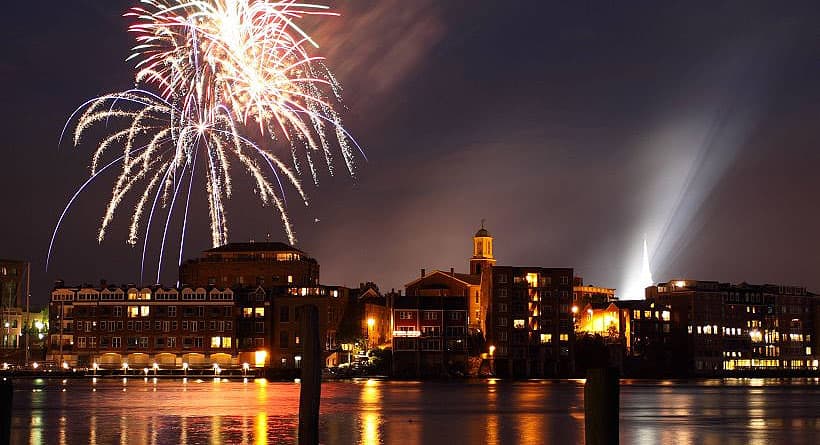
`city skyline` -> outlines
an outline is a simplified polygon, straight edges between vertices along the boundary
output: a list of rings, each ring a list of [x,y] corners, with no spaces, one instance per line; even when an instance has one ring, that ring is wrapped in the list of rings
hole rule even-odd
[[[403,286],[420,267],[466,271],[471,236],[483,217],[496,240],[496,256],[501,264],[572,267],[590,283],[624,290],[642,269],[642,240],[647,237],[653,277],[662,281],[683,278],[787,283],[820,291],[816,268],[820,261],[820,240],[810,236],[820,212],[804,201],[819,183],[813,172],[819,132],[810,122],[818,110],[820,89],[814,75],[819,48],[811,40],[817,5],[782,6],[727,2],[705,12],[694,7],[633,6],[597,8],[522,3],[465,9],[462,3],[417,2],[398,11],[386,2],[369,8],[360,4],[338,4],[342,16],[316,25],[315,36],[346,91],[345,121],[362,142],[370,161],[360,163],[357,178],[320,176],[320,187],[309,186],[313,201],[308,209],[290,204],[301,249],[321,261],[323,282],[350,286],[373,280],[384,289]],[[132,2],[88,2],[66,5],[57,2],[41,16],[30,16],[20,4],[9,7],[13,25],[3,31],[13,55],[0,66],[0,78],[9,86],[0,96],[6,105],[0,120],[6,140],[6,170],[0,182],[7,208],[2,224],[4,257],[32,261],[33,301],[44,303],[53,280],[138,282],[140,253],[125,244],[127,217],[114,221],[110,238],[98,246],[95,240],[109,185],[96,185],[67,217],[48,273],[43,269],[49,236],[67,198],[85,180],[92,144],[56,149],[59,132],[74,106],[92,96],[132,85],[131,65],[123,60],[134,40],[125,31],[130,21],[120,16]],[[286,241],[275,214],[240,195],[252,192],[243,184],[227,211],[236,217],[230,241]],[[207,221],[196,222],[184,258],[192,258],[209,247]],[[176,277],[175,254],[167,259],[161,282],[171,285]],[[37,33],[23,32],[37,23],[49,23]]]

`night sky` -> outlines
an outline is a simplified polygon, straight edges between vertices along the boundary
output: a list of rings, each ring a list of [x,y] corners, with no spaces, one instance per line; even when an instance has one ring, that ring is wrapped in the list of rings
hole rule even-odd
[[[683,278],[802,285],[820,293],[820,26],[819,2],[615,2],[359,0],[336,2],[342,17],[310,22],[309,27],[345,90],[345,124],[365,148],[369,161],[359,158],[356,177],[321,175],[319,188],[304,179],[312,202],[307,208],[289,194],[289,209],[301,248],[321,262],[322,283],[353,286],[374,280],[384,291],[415,279],[421,267],[466,271],[472,236],[485,217],[499,264],[572,267],[589,283],[618,288],[622,296],[640,270],[642,241],[647,238],[655,281]],[[94,140],[89,138],[76,149],[57,142],[65,120],[78,105],[96,95],[133,86],[133,64],[125,61],[133,42],[122,14],[133,2],[118,0],[51,1],[6,3],[2,13],[0,76],[0,192],[0,256],[33,262],[34,302],[44,303],[54,279],[70,282],[139,282],[141,249],[125,245],[130,206],[125,206],[102,245],[95,236],[114,180],[109,174],[91,186],[66,216],[48,272],[44,264],[52,230],[66,202],[87,177]],[[235,198],[228,206],[232,241],[286,240],[274,209],[260,207],[246,176],[238,175]],[[187,258],[210,246],[204,191],[193,201],[185,250]],[[161,282],[174,284],[178,237],[163,265]],[[144,283],[155,281],[157,244],[152,242]]]

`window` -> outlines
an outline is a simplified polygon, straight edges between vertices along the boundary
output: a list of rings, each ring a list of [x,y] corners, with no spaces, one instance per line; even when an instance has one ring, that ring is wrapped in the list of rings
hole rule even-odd
[[[175,348],[176,346],[176,337],[168,337],[167,340],[167,347],[170,348]]]
[[[233,315],[233,308],[230,306],[225,306],[223,309],[224,313],[223,311],[225,317],[232,317]]]
[[[220,348],[221,346],[221,337],[217,336],[213,337],[211,337],[211,348]]]
[[[446,329],[446,335],[449,337],[459,337],[464,336],[465,330],[463,326],[448,326]]]
[[[148,347],[148,337],[140,337],[139,340],[139,344],[140,348],[147,349]]]
[[[562,333],[561,335],[560,333],[559,340],[562,341],[568,341],[568,334],[564,333]]]
[[[122,307],[120,306],[115,306],[113,309],[113,316],[116,317],[121,317],[122,315]]]
[[[282,331],[280,332],[279,341],[279,347],[282,348],[288,348],[288,332],[286,331]]]
[[[479,304],[480,303],[479,292],[477,291],[476,290],[474,298],[474,302],[475,304]]]
[[[288,275],[287,278],[287,283],[292,284],[293,282],[293,277],[292,275]]]
[[[111,347],[115,349],[117,349],[121,348],[121,337],[113,337],[111,343]]]
[[[541,334],[540,337],[540,342],[543,344],[548,344],[552,342],[552,334],[548,334],[550,333],[546,334]]]
[[[256,321],[258,322],[255,322],[255,332],[258,333],[264,333],[265,331],[264,326],[264,322],[260,321]]]
[[[264,317],[265,313],[265,311],[264,307],[258,307],[254,309],[254,313],[256,317]]]
[[[86,338],[84,337],[79,337],[78,336],[77,341],[78,348],[86,348]]]
[[[289,307],[287,306],[281,306],[280,309],[280,314],[279,321],[282,322],[289,322]]]
[[[508,321],[507,317],[498,317],[498,325],[501,326],[507,326],[508,322]]]
[[[525,320],[523,319],[514,319],[513,323],[513,327],[516,329],[521,329],[525,328]]]
[[[460,311],[450,311],[449,314],[449,319],[452,320],[462,320],[463,318],[463,313]]]
[[[498,312],[500,313],[504,313],[508,312],[508,304],[506,303],[499,303],[498,306]]]
[[[408,320],[413,319],[412,312],[410,311],[399,311],[399,319],[406,320]]]
[[[424,314],[424,319],[427,320],[438,320],[439,318],[439,313],[435,311],[425,311]]]
[[[137,306],[128,306],[127,309],[128,317],[130,318],[134,318],[139,316],[139,307]]]
[[[155,340],[155,347],[158,348],[164,348],[165,344],[165,337],[156,337]]]
[[[194,347],[198,348],[202,348],[203,346],[203,337],[195,337],[194,340]]]
[[[149,316],[150,311],[150,307],[148,306],[140,306],[140,314],[142,317],[146,317]]]
[[[441,331],[439,326],[423,326],[422,329],[422,335],[432,337],[439,337]]]
[[[507,297],[508,295],[507,289],[505,288],[499,288],[498,291],[498,297]]]
[[[567,276],[562,276],[561,279],[561,285],[568,285],[569,283],[569,277]]]
[[[94,348],[96,347],[97,339],[96,337],[88,337],[88,342],[89,348]]]
[[[177,315],[177,307],[175,306],[169,306],[168,309],[168,317],[176,317]]]
[[[162,331],[165,332],[169,332],[171,328],[171,324],[170,321],[163,321],[162,324]]]
[[[243,308],[242,313],[244,318],[248,318],[252,317],[253,313],[253,308],[248,307],[244,307],[246,308]]]

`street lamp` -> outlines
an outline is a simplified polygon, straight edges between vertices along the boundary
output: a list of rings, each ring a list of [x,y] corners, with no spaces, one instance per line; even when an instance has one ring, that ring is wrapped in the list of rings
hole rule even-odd
[[[371,346],[370,344],[370,340],[371,336],[370,333],[373,328],[375,324],[375,320],[373,317],[369,317],[367,320],[368,331],[367,332],[367,349],[369,350]]]
[[[158,372],[159,366],[155,361],[152,366],[153,370],[154,370],[155,376],[156,376]]]
[[[250,367],[249,363],[245,362],[242,366],[243,372],[243,376],[247,376],[247,372],[248,372]]]
[[[99,366],[97,362],[94,362],[92,365],[93,375],[96,376],[96,373],[99,368]]]
[[[182,364],[182,368],[185,375],[187,376],[187,372],[189,368],[189,364],[187,362],[183,362]]]
[[[491,375],[495,376],[494,359],[494,353],[496,349],[495,345],[490,345],[488,349],[489,353],[490,361],[490,369]]]
[[[127,372],[129,368],[129,366],[127,362],[123,362],[122,367],[125,375],[127,375]]]

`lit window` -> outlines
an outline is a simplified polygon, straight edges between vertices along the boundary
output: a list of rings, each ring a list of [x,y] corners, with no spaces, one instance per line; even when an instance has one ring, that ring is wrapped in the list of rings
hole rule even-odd
[[[258,307],[254,309],[255,315],[257,317],[264,317],[265,310],[264,312],[264,307]]]
[[[140,314],[142,317],[146,317],[149,316],[150,311],[150,307],[148,306],[140,306]]]
[[[525,326],[525,320],[523,319],[514,319],[513,323],[513,327],[516,329],[523,329]]]
[[[559,337],[560,341],[568,341],[568,334],[564,333],[561,333]]]
[[[217,336],[211,338],[211,347],[214,348],[219,348],[221,345],[221,337]]]
[[[542,344],[547,344],[552,342],[552,334],[541,334],[540,336],[540,340]]]
[[[293,283],[293,277],[292,275],[288,275],[287,277],[287,281],[289,284]]]

